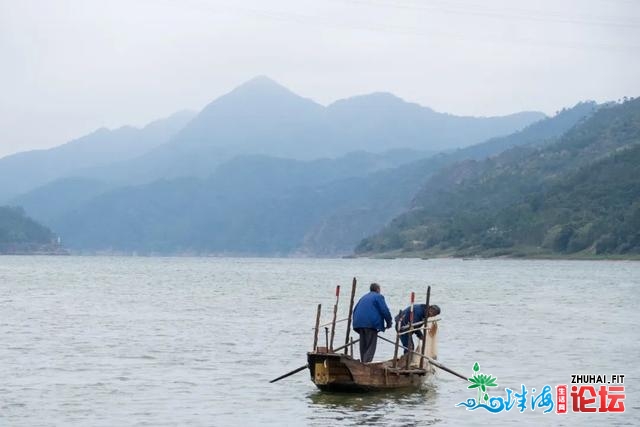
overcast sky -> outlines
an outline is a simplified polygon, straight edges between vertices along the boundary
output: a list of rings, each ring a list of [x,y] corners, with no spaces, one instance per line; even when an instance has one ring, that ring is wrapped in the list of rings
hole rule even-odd
[[[196,110],[255,75],[268,75],[299,94],[326,105],[339,98],[384,90],[439,111],[460,115],[501,115],[523,110],[538,110],[549,114],[584,99],[604,101],[640,95],[640,0],[544,0],[532,1],[494,0],[244,0],[226,1],[204,0],[62,0],[58,1],[0,0],[0,155],[58,145],[104,126],[111,128],[127,124],[138,126],[185,108]]]

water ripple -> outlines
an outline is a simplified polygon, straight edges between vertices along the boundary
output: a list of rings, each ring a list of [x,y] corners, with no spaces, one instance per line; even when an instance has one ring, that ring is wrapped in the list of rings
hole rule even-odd
[[[551,420],[559,425],[640,425],[638,410],[640,373],[636,362],[640,349],[636,326],[640,323],[640,263],[494,260],[467,262],[456,260],[357,260],[61,257],[2,257],[3,279],[0,283],[0,332],[4,345],[0,349],[0,425],[21,426],[76,425],[108,426],[219,425],[305,425],[322,426],[345,425],[540,425]],[[321,393],[313,387],[307,370],[272,385],[267,381],[306,363],[317,304],[322,303],[323,321],[332,314],[335,284],[349,290],[352,276],[358,276],[360,295],[371,281],[379,282],[393,312],[407,305],[410,291],[424,292],[427,284],[433,285],[432,298],[443,308],[438,360],[469,375],[474,361],[498,378],[499,387],[517,388],[522,382],[532,387],[569,382],[571,373],[626,374],[628,412],[616,415],[548,417],[535,412],[490,415],[456,408],[456,404],[474,396],[460,380],[442,372],[420,391],[347,395]],[[385,343],[379,343],[377,358],[390,357],[394,349]],[[342,296],[338,317],[346,317],[347,296]],[[344,342],[345,331],[340,328],[335,337]]]

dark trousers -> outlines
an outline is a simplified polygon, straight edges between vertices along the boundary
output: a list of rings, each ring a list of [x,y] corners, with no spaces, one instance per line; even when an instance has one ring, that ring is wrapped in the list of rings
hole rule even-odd
[[[365,363],[372,361],[376,350],[377,340],[377,330],[368,328],[357,328],[356,331],[360,337],[360,351],[361,361]]]
[[[403,346],[408,348],[413,351],[414,349],[414,344],[412,336],[415,335],[417,336],[419,340],[422,339],[422,336],[414,332],[415,333],[401,335],[400,339]],[[408,353],[408,351],[404,349],[404,354]]]
[[[403,346],[408,348],[413,351],[413,339],[409,336],[414,334],[403,334],[405,335],[401,335],[400,339]],[[405,348],[404,353],[404,354],[408,353],[408,352]]]

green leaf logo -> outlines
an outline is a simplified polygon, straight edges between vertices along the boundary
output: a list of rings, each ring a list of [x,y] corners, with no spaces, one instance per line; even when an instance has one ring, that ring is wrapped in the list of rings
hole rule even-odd
[[[480,367],[477,361],[473,366],[474,375],[467,380],[472,384],[468,386],[469,389],[478,388],[478,403],[480,403],[484,400],[485,402],[489,400],[489,396],[487,392],[487,388],[492,387],[498,387],[497,378],[492,376],[488,374],[479,373]]]

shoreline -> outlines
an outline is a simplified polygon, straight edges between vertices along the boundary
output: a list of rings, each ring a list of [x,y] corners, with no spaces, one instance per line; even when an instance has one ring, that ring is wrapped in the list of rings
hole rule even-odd
[[[147,254],[139,253],[88,253],[64,251],[38,251],[36,252],[0,252],[0,256],[66,256],[89,257],[154,258],[206,258],[271,259],[291,260],[306,259],[341,259],[345,260],[354,259],[388,260],[401,259],[418,259],[427,261],[433,259],[448,259],[466,261],[505,260],[519,260],[530,261],[534,260],[563,261],[640,261],[640,254],[625,255],[589,256],[574,256],[542,254],[526,256],[508,255],[467,255],[463,256],[450,254],[420,253],[404,253],[388,252],[376,254],[371,253],[356,255],[312,256],[284,256],[275,254],[271,255],[211,254],[193,254],[183,253],[165,254],[151,253]]]
[[[359,254],[350,256],[350,258],[391,259],[423,259],[423,260],[436,259],[486,260],[497,259],[520,260],[566,260],[589,261],[640,261],[640,254],[608,254],[604,255],[586,254],[564,254],[542,253],[505,253],[493,254],[489,253],[469,254],[463,254],[451,252],[413,252],[392,251],[388,252]]]

